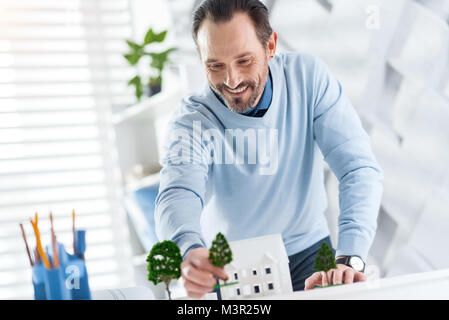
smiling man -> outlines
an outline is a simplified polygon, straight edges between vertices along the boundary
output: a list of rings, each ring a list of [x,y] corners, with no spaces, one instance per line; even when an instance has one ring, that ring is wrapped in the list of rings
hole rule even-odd
[[[317,285],[363,281],[364,262],[376,231],[376,223],[382,192],[382,173],[372,153],[369,138],[350,102],[344,95],[340,84],[321,60],[310,55],[290,52],[276,54],[277,34],[271,28],[266,7],[258,0],[206,0],[194,11],[192,32],[199,56],[207,75],[207,83],[202,91],[191,94],[184,99],[169,123],[169,134],[161,160],[163,166],[155,213],[156,229],[159,238],[176,241],[184,257],[181,267],[184,285],[189,296],[197,298],[212,290],[216,278],[229,279],[223,269],[213,266],[208,259],[207,245],[219,231],[230,241],[277,233],[281,233],[288,255],[293,290],[310,289]],[[339,180],[340,204],[338,245],[336,249],[337,267],[326,274],[313,271],[316,254],[322,243],[330,244],[329,232],[324,214],[327,204],[323,175],[323,157]]]

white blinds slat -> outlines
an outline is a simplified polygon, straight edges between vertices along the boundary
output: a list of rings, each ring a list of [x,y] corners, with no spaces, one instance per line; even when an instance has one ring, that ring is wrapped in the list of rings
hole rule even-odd
[[[51,210],[58,213],[58,217],[71,216],[71,211],[73,208],[77,208],[76,212],[77,216],[92,216],[106,213],[111,210],[110,203],[105,199],[100,199],[98,200],[88,200],[66,203],[56,203],[51,206]],[[25,222],[29,221],[30,216],[29,212],[47,212],[50,210],[48,206],[44,205],[32,206],[21,205],[23,206],[19,206],[10,208],[0,208],[0,223],[5,224],[12,223],[16,224],[18,221]]]
[[[0,181],[0,190],[12,190],[22,188],[28,188],[55,187],[67,185],[76,185],[94,183],[100,183],[105,181],[105,174],[102,170],[95,171],[85,171],[50,174],[38,175],[40,174],[4,177]]]

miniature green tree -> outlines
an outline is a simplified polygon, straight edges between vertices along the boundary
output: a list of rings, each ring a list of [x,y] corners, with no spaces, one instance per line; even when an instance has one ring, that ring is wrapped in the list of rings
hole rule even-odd
[[[331,249],[327,244],[323,242],[320,249],[318,250],[316,259],[315,260],[314,270],[319,271],[323,271],[327,272],[328,270],[336,268],[335,258]]]
[[[331,249],[326,243],[322,243],[321,248],[318,250],[316,259],[315,260],[314,270],[317,271],[322,271],[326,272],[330,270],[331,269],[335,269],[336,265],[334,255]],[[329,286],[333,286],[335,285],[331,285]],[[322,286],[317,286],[320,287]]]
[[[215,239],[212,243],[212,246],[209,251],[209,259],[213,265],[219,267],[223,267],[232,261],[232,252],[228,243],[226,239],[222,233],[218,233]]]
[[[213,265],[219,267],[223,267],[229,263],[233,260],[232,252],[228,243],[226,239],[223,234],[219,232],[216,236],[215,240],[213,240],[211,248],[209,250],[209,259]],[[224,285],[217,285],[213,288],[215,289],[223,286],[227,286],[236,284],[239,282],[235,282],[227,283],[226,284],[226,280]]]
[[[174,242],[167,240],[154,244],[146,260],[148,263],[147,268],[149,273],[148,276],[148,280],[153,282],[156,285],[161,282],[165,282],[166,290],[171,301],[171,293],[169,289],[170,280],[177,279],[181,276],[180,266],[182,261],[182,258],[179,247]]]

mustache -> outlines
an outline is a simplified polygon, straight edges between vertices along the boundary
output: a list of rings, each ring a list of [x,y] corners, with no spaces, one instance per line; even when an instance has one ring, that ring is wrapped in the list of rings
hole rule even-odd
[[[239,89],[244,87],[247,86],[254,89],[256,86],[255,82],[245,81],[241,83],[236,89],[232,89],[233,90]],[[230,89],[232,88],[230,88],[224,84],[219,84],[217,85],[216,86],[217,90],[222,91],[226,89]]]

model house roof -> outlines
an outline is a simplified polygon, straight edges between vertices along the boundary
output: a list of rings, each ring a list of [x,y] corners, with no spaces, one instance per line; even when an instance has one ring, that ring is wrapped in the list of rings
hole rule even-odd
[[[229,242],[233,255],[232,267],[241,268],[249,267],[263,261],[267,261],[272,260],[278,263],[287,263],[289,262],[287,253],[282,239],[281,234],[273,234],[254,238],[233,241]]]

